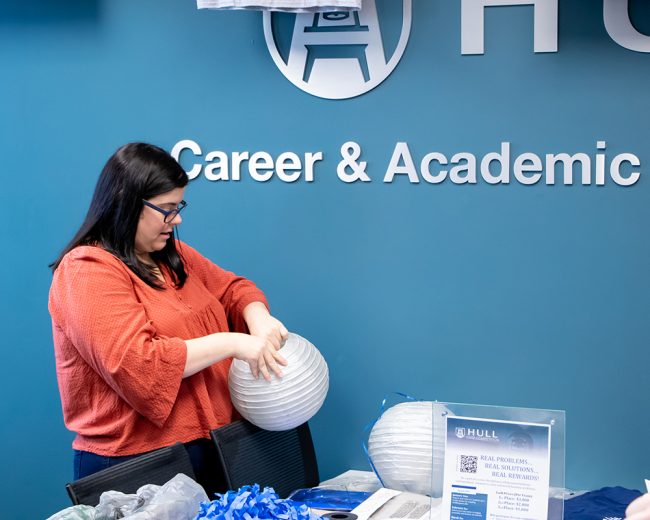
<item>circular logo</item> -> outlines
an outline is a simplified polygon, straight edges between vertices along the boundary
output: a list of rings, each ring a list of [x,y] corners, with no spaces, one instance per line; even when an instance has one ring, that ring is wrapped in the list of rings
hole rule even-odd
[[[409,38],[412,18],[412,0],[363,0],[361,11],[347,11],[293,14],[264,11],[264,34],[269,51],[276,65],[288,80],[304,91],[315,96],[330,99],[343,99],[355,97],[370,91],[385,80],[393,71],[402,57]],[[399,7],[402,13],[393,13]]]

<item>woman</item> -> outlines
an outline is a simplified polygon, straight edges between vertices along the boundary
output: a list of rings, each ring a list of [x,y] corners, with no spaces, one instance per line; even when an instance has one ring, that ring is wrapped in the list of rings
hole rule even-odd
[[[109,159],[100,176],[89,209],[81,228],[52,266],[54,272],[48,305],[52,318],[57,374],[66,426],[77,434],[72,446],[75,451],[74,476],[75,480],[133,457],[178,442],[185,442],[198,480],[210,493],[221,488],[208,431],[231,422],[235,417],[226,382],[232,357],[247,361],[255,377],[281,376],[286,360],[277,352],[288,335],[284,325],[268,313],[265,296],[253,283],[220,268],[174,237],[176,226],[180,225],[188,176],[171,156],[158,147],[141,143],[125,144]]]

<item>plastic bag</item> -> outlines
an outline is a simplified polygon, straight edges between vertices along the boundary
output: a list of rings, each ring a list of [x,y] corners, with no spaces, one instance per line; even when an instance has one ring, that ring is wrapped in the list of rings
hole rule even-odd
[[[116,520],[124,518],[130,520],[193,520],[199,511],[201,502],[207,501],[208,497],[202,487],[189,477],[180,473],[162,486],[148,484],[139,488],[136,494],[126,494],[116,491],[108,491],[101,494],[99,503],[96,507],[84,506],[75,506],[62,511],[47,520]]]
[[[115,520],[125,518],[130,518],[131,515],[147,506],[156,495],[164,492],[166,486],[174,481],[177,477],[186,475],[179,474],[162,486],[150,484],[140,487],[135,494],[127,494],[117,491],[108,491],[101,494],[99,503],[96,507],[97,520]]]
[[[202,487],[192,479],[183,474],[179,474],[160,488],[146,505],[126,518],[130,520],[193,520],[199,511],[201,502],[209,500],[207,495]]]
[[[87,505],[78,505],[76,506],[69,507],[49,517],[47,520],[96,520],[95,508]]]

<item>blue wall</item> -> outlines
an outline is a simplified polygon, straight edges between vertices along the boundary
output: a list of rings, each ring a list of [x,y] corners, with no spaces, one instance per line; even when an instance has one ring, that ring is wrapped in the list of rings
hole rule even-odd
[[[488,9],[485,56],[460,56],[460,2],[444,0],[414,0],[414,21],[408,49],[393,75],[371,93],[351,100],[331,101],[312,97],[290,84],[276,68],[265,46],[260,13],[196,11],[194,1],[66,0],[59,2],[10,0],[0,6],[0,143],[3,183],[0,193],[3,285],[0,306],[2,325],[0,443],[3,447],[2,518],[41,518],[67,505],[63,484],[71,478],[71,435],[62,424],[46,299],[51,277],[47,267],[80,224],[101,166],[118,145],[134,140],[150,141],[170,149],[179,139],[193,138],[207,150],[284,152],[324,151],[314,182],[217,183],[200,178],[191,183],[181,236],[219,264],[252,278],[267,292],[277,317],[318,346],[330,364],[330,396],[312,424],[323,478],[351,467],[366,468],[360,445],[363,426],[375,416],[382,396],[396,390],[429,399],[567,410],[567,487],[584,489],[617,484],[638,488],[650,473],[648,380],[650,323],[650,245],[649,56],[615,45],[604,29],[601,3],[587,0],[560,1],[559,53],[532,54],[532,7]],[[607,154],[633,152],[641,158],[641,180],[633,187],[559,186],[412,184],[403,176],[388,184],[380,182],[397,140],[408,142],[417,162],[427,152],[487,154],[510,140],[514,153],[595,152],[596,140],[608,141]],[[347,185],[335,177],[340,145],[349,139],[360,143],[374,181]],[[638,29],[650,34],[650,5],[638,0],[630,3]]]

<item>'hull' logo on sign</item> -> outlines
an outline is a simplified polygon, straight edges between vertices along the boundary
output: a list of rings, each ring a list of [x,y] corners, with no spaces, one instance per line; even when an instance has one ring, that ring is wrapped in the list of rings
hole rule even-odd
[[[362,10],[349,12],[309,13],[293,15],[285,13],[264,12],[264,30],[266,42],[274,61],[286,78],[299,88],[315,96],[331,99],[343,99],[358,96],[371,90],[381,83],[392,73],[403,54],[409,38],[411,25],[411,0],[363,0]],[[401,32],[398,25],[401,21]]]

